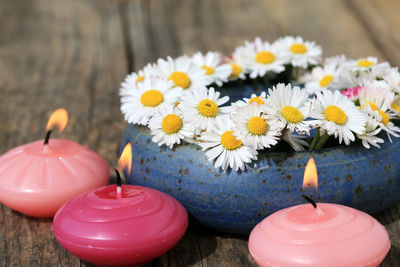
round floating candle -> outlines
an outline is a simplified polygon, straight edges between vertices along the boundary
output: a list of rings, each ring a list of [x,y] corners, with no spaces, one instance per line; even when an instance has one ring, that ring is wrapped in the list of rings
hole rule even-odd
[[[17,147],[0,156],[0,201],[9,207],[15,210],[30,216],[39,217],[53,217],[56,212],[63,204],[77,195],[94,188],[107,184],[109,177],[109,168],[106,161],[93,151],[72,141],[59,139],[51,139],[49,142],[50,130],[45,140],[41,140]],[[64,118],[64,124],[58,128],[65,128],[67,118],[66,111],[58,110],[53,114],[60,115]],[[54,116],[49,119],[49,123],[53,120]]]
[[[249,243],[249,250],[255,261],[261,266],[323,266],[328,267],[339,266],[343,267],[364,266],[377,266],[385,257],[390,247],[389,237],[384,227],[372,217],[367,214],[352,208],[335,204],[318,203],[316,210],[311,204],[299,205],[281,210],[268,217],[258,224],[250,234]]]
[[[313,205],[305,204],[287,208],[274,213],[259,223],[252,231],[249,238],[249,250],[255,261],[261,266],[320,266],[329,267],[378,266],[384,259],[390,248],[390,241],[386,229],[376,220],[367,214],[352,208],[336,204],[320,203],[316,204],[310,198],[306,197]]]
[[[84,193],[65,204],[55,215],[52,228],[55,237],[62,246],[76,256],[86,261],[100,265],[142,265],[163,254],[174,246],[183,237],[188,225],[188,216],[184,207],[172,197],[156,190],[144,187],[131,185],[121,185],[119,173],[116,168],[117,178],[117,186],[110,185]],[[121,154],[119,165],[129,173],[132,160],[132,152],[131,145],[129,142]]]
[[[81,259],[98,265],[139,265],[147,263],[171,249],[183,236],[188,226],[188,214],[182,205],[169,195],[149,188],[131,185],[122,185],[119,195],[115,185],[109,185],[83,194],[66,203],[57,213],[54,218],[52,229],[55,237],[64,248]]]

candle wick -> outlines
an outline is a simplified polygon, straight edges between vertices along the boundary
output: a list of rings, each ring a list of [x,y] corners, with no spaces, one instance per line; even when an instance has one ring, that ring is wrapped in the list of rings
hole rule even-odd
[[[117,177],[117,193],[118,197],[121,197],[121,177],[119,172],[116,168],[114,169]]]
[[[48,145],[50,136],[52,132],[52,130],[48,130],[50,131],[47,131],[46,136],[44,141],[44,145]]]
[[[315,201],[311,198],[304,194],[302,194],[302,197],[306,200],[311,204],[312,204],[312,205],[316,210],[317,206],[317,205]]]

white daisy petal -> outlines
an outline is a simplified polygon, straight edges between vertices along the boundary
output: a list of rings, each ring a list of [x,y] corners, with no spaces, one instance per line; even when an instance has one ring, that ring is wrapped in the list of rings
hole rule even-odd
[[[230,167],[233,171],[241,170],[245,170],[245,163],[250,163],[252,159],[256,159],[257,151],[243,144],[241,140],[238,139],[233,129],[234,125],[227,116],[224,117],[218,117],[216,120],[216,125],[215,129],[209,129],[201,135],[200,140],[203,141],[198,144],[204,149],[202,150],[207,150],[206,155],[209,161],[215,161],[214,164],[215,169],[221,167],[224,172]],[[219,136],[219,142],[215,142],[213,136]]]
[[[311,115],[315,120],[315,124],[328,133],[328,135],[333,135],[339,139],[340,144],[343,140],[346,145],[349,145],[351,141],[355,141],[355,137],[352,131],[356,133],[361,133],[365,131],[365,127],[368,117],[357,108],[352,101],[338,91],[333,92],[326,89],[317,93],[317,97],[314,104],[317,108],[313,110]]]
[[[176,144],[180,144],[181,140],[185,138],[193,138],[194,134],[194,130],[190,124],[184,122],[183,117],[174,109],[172,104],[171,106],[161,108],[159,112],[152,117],[149,122],[149,126],[152,137],[153,135],[152,141],[158,144],[159,146],[164,145],[168,146],[170,149]]]

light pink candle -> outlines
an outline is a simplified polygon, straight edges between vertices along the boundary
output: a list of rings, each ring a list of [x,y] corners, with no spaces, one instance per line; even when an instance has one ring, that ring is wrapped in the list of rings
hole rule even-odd
[[[274,213],[259,223],[252,231],[249,238],[249,250],[255,261],[261,266],[320,266],[329,267],[378,266],[384,259],[390,248],[390,241],[386,229],[376,220],[367,214],[352,208],[336,204],[318,203],[315,208],[310,203],[287,208]],[[315,165],[306,166],[305,181],[312,176],[317,177]],[[316,180],[312,182],[308,181],[304,183],[318,184]]]
[[[63,204],[75,196],[81,193],[100,186],[107,184],[109,177],[109,168],[106,161],[95,152],[70,140],[54,139],[50,139],[46,145],[44,139],[17,147],[0,156],[0,201],[9,207],[15,210],[30,216],[39,217],[52,217]],[[62,113],[65,118],[66,111],[56,111],[55,114]],[[64,123],[60,128],[65,127]],[[49,121],[52,121],[53,115]]]
[[[383,226],[373,218],[367,214],[352,208],[336,204],[318,203],[316,210],[311,204],[299,205],[278,211],[265,219],[254,228],[250,235],[249,242],[249,250],[255,261],[261,266],[323,266],[327,267],[340,266],[377,266],[384,259],[390,248],[390,242],[387,232]]]

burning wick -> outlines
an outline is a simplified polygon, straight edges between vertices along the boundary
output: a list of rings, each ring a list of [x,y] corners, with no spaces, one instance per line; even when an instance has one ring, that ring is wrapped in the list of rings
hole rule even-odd
[[[52,132],[52,130],[48,130],[50,131],[47,131],[46,136],[44,141],[44,145],[48,145],[49,139]]]
[[[316,210],[317,206],[317,205],[315,201],[311,198],[304,194],[302,194],[302,197],[306,200],[311,204],[312,204],[312,205]]]
[[[114,169],[117,177],[117,195],[119,199],[121,196],[121,179],[119,171],[116,168]]]
[[[317,193],[318,191],[318,175],[316,165],[314,160],[312,156],[306,165],[304,173],[302,191],[304,190],[308,187],[313,187]],[[310,203],[316,210],[317,206],[317,205],[315,201],[310,197],[302,193],[302,197]]]
[[[46,128],[47,133],[44,141],[44,145],[48,145],[51,133],[52,133],[54,127],[58,128],[58,133],[61,133],[66,126],[68,122],[68,113],[65,109],[61,108],[59,108],[52,113],[47,123]]]

